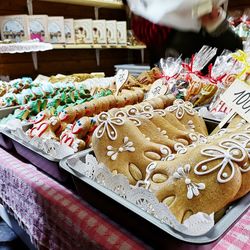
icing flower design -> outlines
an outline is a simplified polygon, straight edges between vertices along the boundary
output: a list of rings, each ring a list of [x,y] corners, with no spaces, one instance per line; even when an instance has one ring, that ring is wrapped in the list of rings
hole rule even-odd
[[[209,174],[217,170],[219,170],[218,174],[217,175],[217,181],[222,184],[230,181],[234,176],[235,172],[235,168],[234,163],[239,163],[243,161],[246,157],[246,153],[244,149],[240,146],[236,144],[232,144],[226,148],[222,141],[220,145],[227,149],[225,149],[217,147],[209,147],[200,151],[203,156],[208,156],[209,158],[198,163],[194,168],[194,170],[195,174],[200,176]],[[209,169],[207,165],[205,165],[213,162],[219,160],[221,160],[218,164],[213,167]],[[230,174],[228,174],[225,170],[227,166],[230,168]]]
[[[224,148],[229,148],[232,144],[236,145],[243,148],[241,149],[247,152],[248,159],[249,157],[250,159],[250,135],[248,135],[243,133],[241,134],[232,135],[231,138],[235,141],[228,140],[224,141],[224,144],[222,146],[226,147]],[[245,173],[249,171],[250,171],[250,164],[249,166],[247,161],[242,168],[241,166],[240,168],[241,172]]]
[[[98,139],[100,139],[104,134],[106,130],[108,136],[110,140],[115,141],[117,138],[117,132],[114,126],[115,125],[119,126],[124,125],[125,121],[123,118],[113,117],[111,118],[109,114],[104,112],[102,112],[98,117],[99,124],[100,124],[97,128],[95,134]]]
[[[189,102],[185,102],[181,99],[179,99],[175,101],[173,105],[167,108],[166,110],[170,112],[175,112],[176,110],[176,118],[180,120],[181,119],[182,119],[185,113],[186,113],[192,116],[196,113],[195,112],[193,109],[193,104]]]
[[[187,125],[188,125],[191,131],[195,131],[195,126],[192,120],[188,121]]]
[[[136,127],[140,127],[141,125],[141,121],[135,116],[137,115],[133,115],[128,112],[130,111],[126,112],[122,111],[118,111],[115,115],[115,117],[122,118],[126,118],[133,122]]]
[[[206,186],[205,185],[204,183],[198,183],[192,182],[192,181],[189,177],[188,179],[189,172],[190,174],[191,166],[188,164],[187,164],[183,167],[179,167],[175,173],[173,175],[174,178],[178,180],[183,179],[185,180],[185,184],[187,185],[187,197],[189,200],[193,199],[194,196],[198,196],[200,194],[200,190],[204,190]]]
[[[247,150],[248,156],[249,158],[250,156],[250,134],[238,133],[240,134],[233,135],[232,134],[231,139],[236,140],[244,149],[245,147],[246,152]]]
[[[111,157],[111,160],[114,161],[117,159],[119,153],[126,152],[135,152],[135,147],[134,149],[133,143],[131,140],[130,142],[128,137],[124,137],[123,141],[123,145],[120,147],[118,149],[111,146],[109,146],[107,147],[108,153],[107,151],[107,156]]]
[[[203,135],[199,133],[191,133],[190,132],[189,137],[192,141],[194,143],[202,144],[206,144],[208,142],[207,138]]]

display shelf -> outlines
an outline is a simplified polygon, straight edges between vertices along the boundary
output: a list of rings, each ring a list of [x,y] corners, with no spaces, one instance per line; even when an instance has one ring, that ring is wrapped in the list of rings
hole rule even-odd
[[[90,6],[102,8],[103,8],[122,9],[124,6],[121,2],[109,0],[38,0],[41,1],[51,2],[60,3],[73,4],[77,5]]]
[[[144,45],[137,45],[133,46],[129,45],[103,45],[97,44],[93,45],[83,44],[54,44],[53,47],[53,49],[132,49],[137,50],[146,49],[146,46]]]

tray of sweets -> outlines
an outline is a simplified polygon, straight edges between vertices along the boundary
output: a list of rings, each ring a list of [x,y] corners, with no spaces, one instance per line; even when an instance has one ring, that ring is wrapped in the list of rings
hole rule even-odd
[[[102,198],[101,204],[111,204],[111,199],[116,206],[120,205],[130,212],[132,218],[136,213],[138,220],[145,221],[149,224],[150,231],[154,227],[158,230],[160,239],[156,239],[157,245],[162,247],[159,241],[164,242],[163,235],[167,240],[169,236],[176,244],[175,249],[195,249],[202,245],[208,247],[204,249],[211,249],[225,232],[226,233],[235,222],[246,212],[250,205],[250,194],[247,195],[229,206],[224,214],[215,224],[210,231],[200,236],[192,236],[181,232],[168,225],[138,206],[134,204],[125,196],[118,194],[116,190],[112,190],[112,185],[108,184],[99,180],[99,181],[91,175],[90,171],[86,171],[86,167],[88,168],[89,163],[87,157],[94,154],[92,150],[87,150],[76,155],[70,156],[60,161],[60,167],[72,175],[75,180],[76,189],[77,189],[80,196],[86,196],[86,189],[83,189],[82,184],[89,186],[93,193],[89,194],[90,198],[98,194],[95,194],[97,191]],[[154,241],[156,236],[146,232],[146,228],[142,228],[142,234],[146,235]],[[140,230],[141,226],[138,226],[137,222],[133,222],[132,228],[136,228],[136,230]],[[126,217],[129,218],[128,212],[125,212]],[[78,164],[82,162],[82,166]],[[114,216],[112,212],[110,216]],[[102,210],[102,207],[98,208]],[[121,217],[122,211],[121,213],[119,217]]]

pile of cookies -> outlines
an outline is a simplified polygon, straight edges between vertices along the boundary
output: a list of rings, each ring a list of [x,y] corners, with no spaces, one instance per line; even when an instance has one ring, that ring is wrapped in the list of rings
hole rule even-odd
[[[132,90],[123,90],[118,96],[112,95],[103,96],[87,101],[82,104],[67,107],[60,112],[58,116],[55,116],[48,110],[41,112],[37,115],[33,127],[26,133],[31,137],[37,137],[59,141],[71,147],[76,151],[82,150],[90,145],[90,139],[93,132],[97,125],[96,115],[104,111],[107,111],[113,108],[120,108],[129,105],[135,104],[142,101],[144,98],[144,92],[139,88],[135,88]]]
[[[20,78],[22,79],[17,79],[10,82],[8,82],[0,81],[0,97],[1,97],[8,93],[13,93],[17,94],[21,92],[24,89],[26,89],[30,87],[32,83],[32,79],[30,78]]]
[[[183,222],[192,215],[201,212],[209,214],[220,211],[229,204],[250,192],[250,157],[249,151],[250,143],[250,125],[237,116],[232,121],[230,127],[213,136],[209,136],[204,120],[198,116],[191,103],[180,100],[176,100],[173,104],[165,109],[154,109],[150,104],[134,106],[102,113],[98,117],[99,124],[94,133],[92,139],[92,144],[97,160],[105,164],[113,174],[122,174],[127,177],[131,185],[141,185],[153,192],[159,201],[167,205],[179,221]]]

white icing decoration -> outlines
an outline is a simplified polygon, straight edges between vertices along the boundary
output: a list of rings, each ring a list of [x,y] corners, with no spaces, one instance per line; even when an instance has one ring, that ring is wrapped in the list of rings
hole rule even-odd
[[[190,132],[189,137],[192,141],[192,142],[200,144],[206,144],[208,142],[207,138],[203,135],[199,133],[191,133]]]
[[[118,148],[115,148],[109,145],[108,147],[107,145],[107,156],[109,156],[113,162],[114,161],[117,159],[119,153],[126,152],[135,152],[135,148],[133,147],[133,143],[131,140],[130,142],[128,137],[124,137],[123,141],[123,145],[117,149]]]
[[[161,116],[161,117],[165,117],[166,115],[166,111],[165,110],[157,109],[159,110],[154,110],[153,112]]]
[[[124,125],[125,121],[123,118],[113,117],[111,118],[109,114],[104,112],[98,116],[98,120],[100,124],[95,131],[95,136],[99,139],[103,136],[106,131],[109,138],[109,139],[115,141],[117,138],[117,132],[114,126],[115,125],[119,126]]]
[[[126,112],[122,111],[118,111],[115,115],[115,117],[119,118],[120,117],[126,118],[133,122],[135,126],[140,127],[142,124],[140,120],[136,117],[136,114],[132,115],[134,114],[130,111],[133,109],[133,110],[137,110],[136,108],[132,108]]]
[[[172,153],[170,148],[166,146],[162,146],[160,149],[161,154],[165,156],[165,159],[167,157]]]
[[[173,161],[175,158],[175,154],[170,154],[170,155],[161,159],[161,161]]]
[[[189,120],[188,123],[187,123],[191,131],[195,131],[195,126],[192,120]]]
[[[176,110],[176,118],[180,120],[181,119],[182,119],[185,113],[190,114],[188,115],[194,116],[195,114],[195,110],[193,108],[193,104],[189,102],[184,102],[183,100],[179,99],[177,100],[175,100],[174,104],[166,109],[166,110],[170,112],[175,112]]]
[[[247,122],[247,121],[243,119],[242,118],[238,124],[237,124],[236,128],[240,128],[248,123]]]
[[[174,146],[174,148],[178,155],[179,154],[185,154],[187,152],[187,148],[181,143],[176,143]]]
[[[242,149],[246,151],[248,156],[248,159],[250,159],[250,147],[248,146],[250,142],[250,135],[242,133],[240,133],[238,134],[233,135],[232,134],[231,139],[235,140],[234,143],[242,147]],[[245,173],[249,171],[250,171],[250,165],[248,166],[247,162],[243,167],[245,168],[240,167],[241,172]]]
[[[154,111],[154,109],[152,105],[151,104],[147,104],[142,107],[142,111],[147,112]]]
[[[209,174],[219,169],[219,171],[217,175],[217,181],[220,183],[224,183],[229,182],[233,178],[235,173],[235,169],[234,162],[237,163],[242,162],[246,157],[246,153],[242,147],[236,144],[234,144],[227,148],[227,150],[215,147],[208,147],[205,149],[201,150],[201,154],[204,156],[208,156],[209,158],[198,163],[194,168],[194,170],[195,174],[200,176]],[[211,163],[216,160],[220,160],[220,162],[215,166],[210,169],[209,170],[206,164]],[[231,174],[226,177],[222,176],[225,172],[224,171],[227,166],[231,169],[230,170]],[[234,150],[239,150],[241,157],[237,157],[233,155]],[[225,141],[224,141],[220,143],[221,147]]]
[[[187,186],[187,198],[189,199],[193,199],[194,196],[198,196],[200,193],[199,189],[200,190],[204,190],[206,186],[205,185],[204,183],[194,183],[189,177],[188,179],[189,172],[190,174],[191,166],[188,164],[187,164],[183,167],[179,167],[175,173],[173,175],[174,178],[177,179],[184,179]]]
[[[146,189],[148,190],[149,189],[151,184],[150,179],[154,170],[156,169],[157,163],[155,162],[153,162],[149,164],[146,169],[146,176],[144,180],[142,181],[138,181],[136,185],[138,187],[142,186]]]
[[[153,118],[153,113],[149,112],[143,112],[139,114],[141,116],[150,120]]]

